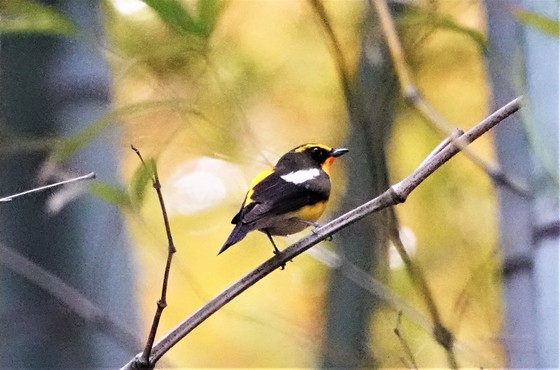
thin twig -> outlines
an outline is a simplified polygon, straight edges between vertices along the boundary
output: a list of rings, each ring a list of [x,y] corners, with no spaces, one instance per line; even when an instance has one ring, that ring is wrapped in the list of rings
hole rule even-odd
[[[431,127],[443,135],[448,136],[452,134],[452,127],[423,97],[414,83],[408,65],[406,64],[404,51],[386,0],[369,0],[370,7],[374,8],[378,15],[382,31],[387,43],[393,64],[400,86],[401,92],[404,98],[422,117]],[[487,160],[482,158],[476,153],[469,148],[463,148],[464,154],[476,165],[484,171],[493,180],[496,185],[504,185],[522,196],[529,197],[529,192],[528,187],[518,179],[506,173],[495,163],[491,163]]]
[[[43,186],[32,189],[19,193],[11,195],[6,197],[0,198],[0,202],[10,202],[15,198],[38,192],[44,191],[52,188],[72,183],[95,178],[95,173],[91,171],[91,173],[81,176],[73,178],[59,182]]]
[[[406,354],[407,358],[414,369],[418,369],[418,366],[416,362],[413,354],[407,342],[404,338],[401,333],[401,327],[402,311],[399,311],[398,314],[396,327],[394,329],[394,333],[397,337]],[[408,367],[409,367],[405,360],[403,359],[404,364]]]
[[[409,256],[401,240],[398,236],[394,236],[392,239],[395,247],[405,266],[407,272],[415,287],[421,295],[430,315],[433,324],[432,335],[436,342],[442,346],[446,352],[450,368],[457,369],[458,365],[454,350],[455,339],[452,333],[444,324],[439,313],[435,300],[424,275],[423,271],[419,265],[415,264]],[[424,167],[430,165],[429,161],[419,166],[416,172],[420,171]],[[398,235],[398,230],[391,230],[393,235]],[[392,217],[396,217],[394,213]]]
[[[139,150],[131,144],[131,149],[135,152],[144,166],[153,172],[152,181],[152,185],[157,194],[161,209],[168,243],[168,254],[163,278],[161,294],[160,298],[157,302],[157,306],[147,341],[139,361],[139,365],[142,367],[150,367],[150,356],[157,331],[162,314],[167,305],[167,301],[166,301],[169,277],[172,260],[173,255],[176,251],[168,217],[161,189],[161,185],[155,163],[149,169]]]
[[[181,323],[153,346],[152,353],[149,359],[149,365],[154,366],[163,355],[184,337],[221,308],[250,287],[290,260],[332,235],[374,212],[405,202],[410,193],[423,181],[462,149],[455,145],[447,145],[427,163],[404,180],[393,186],[377,197],[346,213],[326,224],[316,229],[309,235],[301,239],[265,262],[223,291]],[[520,109],[520,102],[521,98],[517,98],[486,118],[459,138],[471,143],[486,132]],[[134,358],[121,369],[131,369],[139,367],[142,354],[139,354]]]

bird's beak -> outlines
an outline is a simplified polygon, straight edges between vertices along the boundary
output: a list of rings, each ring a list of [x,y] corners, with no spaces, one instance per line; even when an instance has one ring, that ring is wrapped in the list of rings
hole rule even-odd
[[[335,158],[341,156],[350,151],[346,148],[336,148],[338,149],[334,149],[330,152],[330,156]]]

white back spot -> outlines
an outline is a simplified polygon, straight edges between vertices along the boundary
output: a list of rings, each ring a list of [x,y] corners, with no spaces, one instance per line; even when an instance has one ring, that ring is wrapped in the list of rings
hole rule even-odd
[[[285,175],[281,176],[282,179],[288,182],[295,184],[301,184],[317,177],[320,175],[320,170],[317,168],[312,168],[310,169],[300,170],[293,172],[291,172]]]

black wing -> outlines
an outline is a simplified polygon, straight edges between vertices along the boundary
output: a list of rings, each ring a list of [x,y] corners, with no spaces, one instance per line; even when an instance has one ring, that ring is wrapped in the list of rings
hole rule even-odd
[[[234,218],[247,224],[251,224],[256,222],[267,215],[279,215],[295,211],[307,205],[311,205],[328,199],[330,192],[330,181],[327,174],[321,171],[320,175],[310,182],[301,184],[296,184],[283,180],[277,173],[272,173],[254,187],[250,199],[246,199],[245,206],[241,209],[239,214]]]

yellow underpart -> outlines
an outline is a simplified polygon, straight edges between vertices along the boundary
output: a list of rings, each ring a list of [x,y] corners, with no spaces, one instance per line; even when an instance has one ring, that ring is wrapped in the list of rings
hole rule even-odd
[[[253,201],[252,196],[254,192],[254,187],[265,178],[274,172],[274,170],[273,169],[269,169],[261,172],[257,175],[254,178],[251,183],[250,188],[250,189],[247,194],[243,205],[245,206]]]
[[[322,144],[317,144],[309,143],[311,144],[306,144],[299,147],[294,150],[297,153],[302,152],[310,148],[315,147],[319,147],[324,149],[328,151],[332,151],[334,149],[330,147]]]
[[[311,222],[315,222],[320,218],[324,211],[326,207],[327,201],[323,201],[312,205],[305,206],[299,210],[294,212],[289,216],[293,217],[298,218]]]

